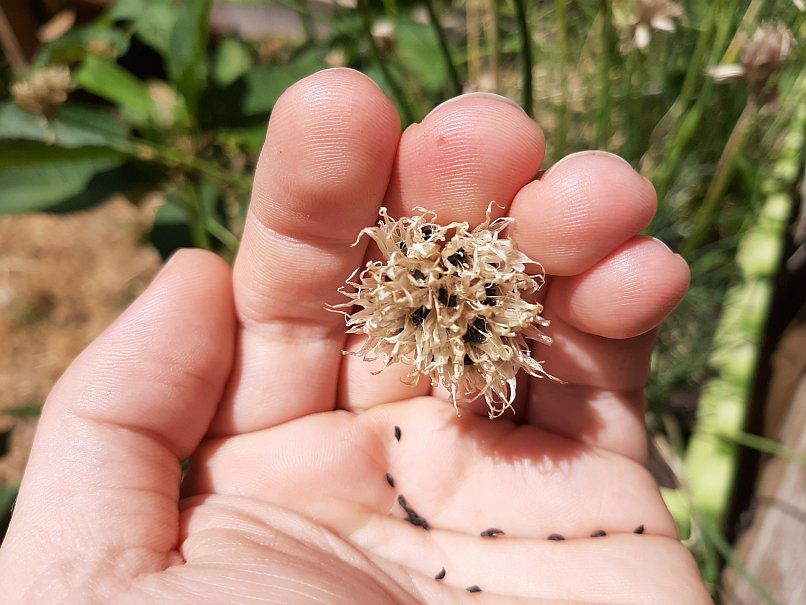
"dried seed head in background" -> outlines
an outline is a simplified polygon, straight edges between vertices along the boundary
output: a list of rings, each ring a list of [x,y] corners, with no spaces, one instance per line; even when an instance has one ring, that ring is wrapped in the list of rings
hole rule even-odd
[[[778,23],[764,23],[756,31],[744,48],[742,56],[742,65],[747,79],[761,87],[765,85],[767,81],[774,73],[778,72],[789,57],[796,43],[794,36],[785,25]]]
[[[521,253],[513,241],[499,235],[515,219],[502,217],[492,221],[490,204],[485,221],[472,230],[466,221],[439,226],[435,212],[416,207],[420,215],[394,221],[382,207],[378,226],[364,229],[359,236],[367,235],[376,242],[383,260],[368,262],[363,269],[358,268],[339,291],[351,299],[337,307],[351,310],[345,313],[348,333],[367,334],[367,340],[356,354],[368,362],[383,357],[386,367],[398,362],[414,366],[405,381],[413,385],[424,375],[429,377],[433,386],[445,385],[458,412],[458,404],[484,396],[492,419],[512,407],[516,392],[516,375],[521,368],[534,377],[555,379],[531,356],[529,339],[549,345],[552,340],[540,330],[550,323],[541,317],[542,305],[525,299],[539,290],[545,280],[542,266]],[[537,269],[535,274],[527,273],[527,267]]]
[[[646,50],[650,43],[653,29],[658,31],[671,32],[676,32],[675,20],[684,16],[684,10],[680,5],[669,0],[637,0],[634,9],[634,16],[630,25],[635,45],[640,50]]]
[[[10,91],[17,105],[29,113],[51,117],[60,106],[66,102],[69,92],[74,88],[69,69],[65,66],[52,66],[40,68],[34,71],[25,79],[12,84]]]
[[[763,104],[775,98],[776,90],[768,90],[767,84],[776,73],[780,71],[791,55],[797,42],[791,31],[784,25],[780,23],[763,23],[743,46],[741,64],[728,64],[712,67],[706,72],[718,82],[744,79],[750,82],[756,95]]]

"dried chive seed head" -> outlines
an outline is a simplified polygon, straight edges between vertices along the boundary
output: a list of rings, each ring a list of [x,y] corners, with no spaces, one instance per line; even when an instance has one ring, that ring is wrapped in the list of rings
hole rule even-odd
[[[345,313],[348,333],[366,334],[367,340],[355,354],[368,361],[383,358],[386,366],[398,362],[413,367],[405,382],[413,384],[426,375],[434,386],[442,385],[450,391],[454,407],[484,396],[491,418],[499,416],[512,406],[515,397],[516,375],[520,369],[535,377],[556,379],[544,370],[541,363],[531,357],[530,340],[550,345],[552,340],[540,330],[550,323],[541,317],[542,305],[529,299],[543,286],[545,278],[542,266],[519,251],[514,241],[500,235],[514,220],[509,217],[492,220],[490,203],[485,221],[473,229],[465,221],[438,225],[436,213],[419,208],[420,215],[397,220],[390,218],[385,208],[381,208],[378,226],[364,229],[359,236],[367,235],[377,244],[383,260],[372,261],[355,271],[340,291],[351,300],[334,308],[350,310]]]
[[[52,118],[56,112],[67,100],[69,94],[75,87],[69,68],[62,65],[51,66],[39,68],[33,71],[24,79],[12,84],[10,90],[15,103],[25,111],[34,114]]]

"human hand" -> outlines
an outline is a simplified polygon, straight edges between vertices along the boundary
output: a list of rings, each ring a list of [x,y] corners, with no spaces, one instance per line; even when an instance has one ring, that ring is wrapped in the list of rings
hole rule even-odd
[[[653,187],[623,161],[598,152],[571,156],[534,181],[546,150],[542,132],[519,108],[497,96],[475,95],[449,101],[402,135],[394,106],[371,81],[354,71],[332,70],[313,75],[290,88],[276,104],[258,169],[241,250],[233,270],[209,252],[180,251],[142,296],[76,360],[54,389],[44,410],[9,532],[0,552],[0,593],[7,603],[612,603],[709,603],[692,558],[676,539],[675,527],[646,468],[643,392],[655,328],[682,298],[690,279],[685,263],[656,240],[635,235],[650,222],[656,203]],[[360,338],[345,338],[343,318],[324,309],[341,301],[336,289],[367,254],[366,247],[350,247],[360,229],[375,223],[381,203],[396,217],[409,216],[418,204],[438,212],[439,220],[481,222],[492,199],[516,219],[509,235],[551,275],[544,292],[553,346],[536,351],[548,370],[569,383],[525,379],[519,387],[518,416],[488,420],[484,403],[457,418],[445,395],[423,380],[415,388],[400,383],[408,368],[394,366],[375,376],[372,365],[340,352],[360,348]],[[398,495],[430,523],[430,531],[407,522]],[[180,492],[181,460],[192,461]],[[501,528],[506,535],[481,537],[487,528]]]

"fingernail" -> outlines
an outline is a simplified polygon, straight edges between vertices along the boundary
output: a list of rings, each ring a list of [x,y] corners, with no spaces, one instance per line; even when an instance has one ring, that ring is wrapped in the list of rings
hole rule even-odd
[[[623,163],[632,168],[630,163],[620,156],[613,153],[601,150],[584,150],[567,155],[556,162],[544,173],[544,177],[551,173],[555,168],[573,158],[584,157],[592,158],[593,157],[610,158],[618,160]]]
[[[442,107],[467,99],[485,99],[502,102],[515,107],[523,111],[523,108],[516,102],[504,96],[489,92],[471,92],[453,97],[444,101],[432,109],[426,117]]]
[[[664,247],[668,251],[673,254],[677,254],[670,248],[670,246],[661,240],[653,236],[651,236],[651,240],[652,239]]]

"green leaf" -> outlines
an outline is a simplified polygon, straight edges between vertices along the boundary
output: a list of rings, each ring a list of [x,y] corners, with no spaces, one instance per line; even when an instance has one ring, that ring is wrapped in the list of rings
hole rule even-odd
[[[139,14],[134,22],[135,32],[138,38],[144,43],[158,52],[167,63],[170,54],[172,33],[179,17],[176,5],[169,0],[152,0],[147,3],[147,10]]]
[[[170,52],[170,45],[171,35],[178,17],[178,10],[176,4],[170,0],[119,0],[106,14],[107,19],[127,21],[132,23],[134,33],[141,41],[155,50],[166,60]]]
[[[155,217],[155,221],[149,236],[150,241],[159,252],[162,258],[166,259],[177,249],[183,247],[192,247],[194,243],[190,224],[192,220],[187,205],[187,201],[179,193],[171,193],[166,198],[166,202],[158,210]]]
[[[68,148],[74,148],[88,146],[108,147],[123,152],[133,152],[133,147],[129,139],[129,128],[109,113],[93,108],[73,104],[62,107],[56,117],[48,122],[41,117],[32,115],[10,102],[0,103],[0,139],[14,139],[36,141]]]
[[[1,413],[7,415],[15,417],[39,417],[41,414],[42,404],[36,403],[31,403],[33,404],[21,405],[4,409]]]
[[[120,56],[126,53],[129,47],[129,36],[118,29],[101,24],[94,24],[72,29],[53,42],[45,46],[36,57],[35,65],[42,66],[55,63],[60,64],[70,64],[78,62],[88,56],[92,56],[88,49],[93,46],[102,48],[112,56]]]
[[[270,112],[277,100],[286,89],[300,79],[315,72],[323,67],[322,51],[318,49],[311,49],[306,52],[297,55],[292,62],[279,65],[259,65],[250,70],[245,76],[246,86],[246,92],[243,97],[242,112],[246,115],[256,115]]]
[[[12,142],[3,140],[0,144],[0,190],[3,194],[0,204],[0,213],[14,213],[70,209],[92,205],[101,201],[100,195],[94,195],[93,178],[124,163],[126,155],[108,148],[88,147],[69,149],[26,141]],[[106,189],[103,194],[108,195]]]
[[[128,118],[138,125],[148,123],[153,116],[155,111],[154,104],[146,84],[115,62],[92,55],[90,55],[75,75],[76,81],[82,88],[98,96],[117,104]]]
[[[429,92],[433,93],[442,89],[447,79],[447,71],[434,30],[430,27],[402,19],[397,21],[395,30],[397,45],[397,49],[401,65],[405,66],[405,70],[414,75],[418,82]]]
[[[0,487],[0,518],[6,517],[10,516],[12,507],[19,491],[19,484],[16,484]]]
[[[260,125],[235,129],[226,129],[219,132],[221,139],[248,150],[255,151],[260,151],[265,141],[267,127],[264,121],[259,124]]]
[[[116,0],[113,5],[106,13],[106,18],[113,20],[134,20],[145,11],[148,4],[150,4],[149,0]]]
[[[179,8],[178,17],[170,37],[170,51],[166,57],[166,65],[169,76],[179,92],[183,95],[194,116],[199,91],[203,88],[206,78],[206,65],[204,60],[211,4],[211,0],[188,0]]]
[[[225,38],[219,45],[217,49],[213,66],[212,75],[215,82],[221,86],[226,86],[232,83],[245,74],[252,66],[253,60],[248,47],[242,42],[236,38]]]

